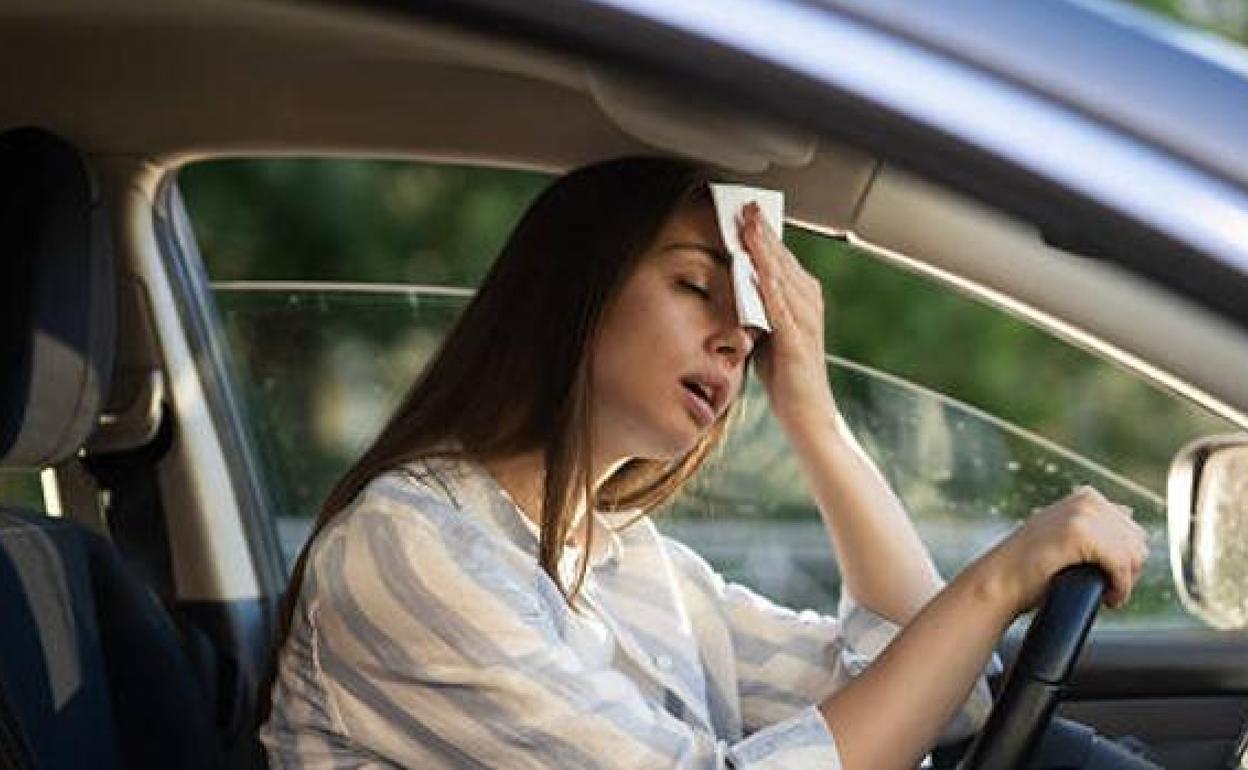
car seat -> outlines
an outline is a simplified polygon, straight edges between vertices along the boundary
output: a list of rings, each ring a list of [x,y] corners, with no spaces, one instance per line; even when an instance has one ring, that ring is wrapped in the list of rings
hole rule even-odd
[[[223,768],[223,751],[210,717],[211,709],[172,622],[150,588],[133,575],[107,537],[67,518],[0,505],[0,768]],[[75,455],[93,431],[106,398],[116,343],[116,277],[107,217],[82,156],[64,140],[39,128],[21,128],[0,135],[0,362],[0,469],[44,469]]]

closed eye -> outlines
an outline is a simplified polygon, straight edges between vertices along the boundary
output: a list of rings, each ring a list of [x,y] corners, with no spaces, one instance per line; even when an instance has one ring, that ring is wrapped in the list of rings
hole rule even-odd
[[[680,280],[679,284],[681,288],[698,295],[703,298],[710,299],[711,295],[709,287],[687,280]]]

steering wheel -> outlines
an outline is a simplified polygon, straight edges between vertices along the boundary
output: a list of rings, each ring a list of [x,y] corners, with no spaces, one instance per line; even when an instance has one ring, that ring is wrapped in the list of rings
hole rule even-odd
[[[1047,727],[1098,611],[1106,585],[1106,576],[1097,566],[1084,564],[1064,569],[1051,580],[1047,595],[1032,621],[985,726],[976,738],[960,764],[959,770],[1015,770],[1022,767]]]

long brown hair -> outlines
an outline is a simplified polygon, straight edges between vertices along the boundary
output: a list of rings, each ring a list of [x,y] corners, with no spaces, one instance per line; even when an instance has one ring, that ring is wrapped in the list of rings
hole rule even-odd
[[[278,647],[289,631],[312,540],[378,475],[423,458],[456,457],[482,461],[540,449],[545,467],[538,562],[571,603],[586,574],[589,543],[581,552],[573,585],[565,585],[557,567],[579,504],[585,502],[609,511],[639,510],[646,514],[672,497],[722,439],[729,416],[722,417],[688,454],[671,462],[630,460],[595,491],[590,467],[591,373],[593,346],[604,312],[669,218],[684,207],[709,200],[710,170],[685,161],[653,157],[632,157],[597,163],[568,173],[546,188],[526,211],[481,286],[443,344],[369,448],[332,488],[295,566],[282,608]]]

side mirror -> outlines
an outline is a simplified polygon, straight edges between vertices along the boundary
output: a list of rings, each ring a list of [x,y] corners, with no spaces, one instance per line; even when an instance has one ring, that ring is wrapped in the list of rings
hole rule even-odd
[[[1175,458],[1169,471],[1167,497],[1170,555],[1173,579],[1181,600],[1188,610],[1212,626],[1227,629],[1248,628],[1248,434],[1202,438],[1184,447]]]

